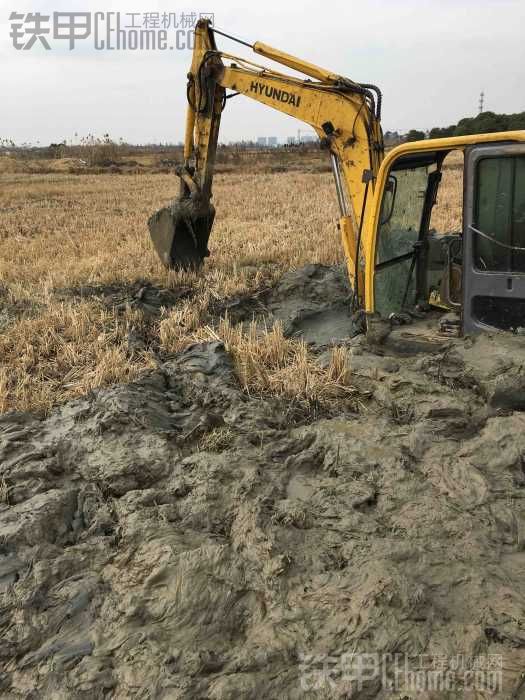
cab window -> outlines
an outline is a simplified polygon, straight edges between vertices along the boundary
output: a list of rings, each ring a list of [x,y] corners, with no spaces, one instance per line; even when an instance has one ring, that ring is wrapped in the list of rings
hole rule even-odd
[[[384,192],[380,216],[376,253],[375,284],[374,289],[375,309],[381,316],[386,317],[401,310],[405,305],[415,303],[416,289],[416,244],[418,240],[424,210],[429,170],[433,166],[397,167],[393,166]]]
[[[517,248],[525,248],[525,156],[509,157],[482,157],[477,166],[477,183],[473,229],[474,237],[474,262],[477,268],[483,271],[516,272],[525,272],[525,252]]]

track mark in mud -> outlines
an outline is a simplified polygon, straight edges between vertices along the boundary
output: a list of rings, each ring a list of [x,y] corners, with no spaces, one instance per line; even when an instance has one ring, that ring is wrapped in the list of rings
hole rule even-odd
[[[181,287],[177,289],[168,289],[156,286],[146,281],[138,281],[134,283],[128,283],[104,285],[93,285],[56,289],[55,294],[57,298],[66,300],[83,299],[94,299],[99,301],[109,308],[120,310],[127,307],[139,309],[146,315],[156,317],[160,316],[162,309],[168,310],[176,306],[181,300],[190,298],[194,293],[191,287]]]

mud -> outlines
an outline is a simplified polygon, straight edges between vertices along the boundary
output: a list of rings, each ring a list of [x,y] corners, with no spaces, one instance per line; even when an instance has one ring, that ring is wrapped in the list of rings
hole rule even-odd
[[[349,302],[351,292],[343,266],[330,268],[322,265],[313,264],[286,274],[272,292],[269,302],[269,308],[274,318],[283,322],[285,333],[290,336],[296,335],[302,337],[312,345],[321,346],[339,343],[346,339],[353,333],[352,318]]]
[[[77,299],[97,300],[107,307],[117,311],[129,308],[138,309],[147,317],[159,318],[163,309],[168,310],[176,306],[183,299],[190,298],[193,293],[191,287],[181,287],[174,289],[168,289],[154,285],[143,280],[137,282],[105,285],[88,285],[56,289],[54,293],[57,298],[65,300]]]
[[[437,336],[430,318],[426,326],[402,326],[385,336],[345,338],[349,362],[362,395],[360,413],[297,422],[287,403],[250,397],[239,389],[228,354],[219,343],[197,344],[133,384],[109,387],[55,409],[45,420],[29,414],[7,414],[0,419],[0,462],[3,502],[0,507],[1,697],[114,698],[460,698],[469,697],[460,680],[452,691],[387,691],[376,676],[358,688],[343,679],[335,663],[310,692],[324,659],[350,653],[405,654],[412,669],[422,658],[503,656],[502,689],[479,697],[524,698],[522,674],[525,663],[525,403],[524,338],[501,335],[459,340]],[[310,268],[287,276],[264,302],[294,330],[313,316],[319,362],[327,362],[326,346],[343,326],[318,334],[323,310],[330,311],[326,289],[339,285],[339,271]],[[304,654],[315,658],[305,667]]]
[[[249,295],[237,295],[227,299],[213,302],[210,308],[211,319],[227,315],[232,323],[244,323],[256,320],[267,327],[276,321],[281,321],[285,335],[289,337],[301,337],[314,348],[321,348],[336,344],[345,343],[356,331],[355,322],[349,304],[351,292],[344,266],[330,267],[319,264],[311,264],[299,269],[286,273],[273,288],[263,288]]]

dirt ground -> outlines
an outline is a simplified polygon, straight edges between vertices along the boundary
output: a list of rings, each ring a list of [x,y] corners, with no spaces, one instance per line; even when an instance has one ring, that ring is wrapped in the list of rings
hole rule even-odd
[[[525,698],[525,403],[524,338],[500,335],[460,340],[437,336],[433,318],[419,327],[403,326],[390,333],[350,338],[351,320],[344,304],[345,280],[340,267],[313,265],[288,272],[266,293],[229,300],[236,321],[253,314],[282,322],[284,334],[301,333],[318,367],[334,363],[329,346],[338,344],[350,377],[337,401],[318,404],[263,392],[252,394],[240,385],[233,357],[220,341],[198,343],[159,361],[134,381],[101,388],[51,409],[47,415],[11,411],[0,418],[1,503],[0,508],[0,584],[2,591],[0,689],[5,698],[361,698]],[[424,658],[500,658],[502,685],[493,693],[470,693],[460,669],[453,669],[450,690],[388,689],[380,675],[368,674],[360,687],[348,679],[336,662],[326,674],[326,659],[340,659],[345,654],[385,654],[387,678],[394,678],[396,654],[417,671]],[[137,306],[158,308],[158,289],[133,287],[123,294]],[[184,299],[164,298],[174,309]],[[225,315],[219,302],[216,317]]]

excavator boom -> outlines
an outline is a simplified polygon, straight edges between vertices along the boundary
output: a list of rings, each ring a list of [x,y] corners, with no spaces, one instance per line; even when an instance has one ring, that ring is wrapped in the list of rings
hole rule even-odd
[[[384,155],[383,138],[380,124],[381,94],[374,85],[360,84],[258,42],[251,46],[254,52],[309,77],[303,79],[276,71],[247,60],[216,50],[215,35],[223,33],[212,29],[207,19],[197,23],[191,68],[188,77],[187,95],[188,101],[183,163],[176,171],[181,181],[180,196],[151,217],[148,223],[154,245],[165,265],[175,268],[198,268],[208,254],[208,241],[215,213],[211,200],[213,177],[221,114],[230,96],[242,95],[294,117],[310,125],[320,137],[321,146],[329,150],[341,216],[339,224],[350,278],[361,274],[358,249],[364,210],[368,196],[373,194],[377,174]]]

